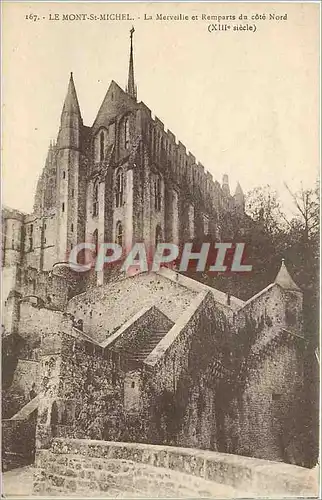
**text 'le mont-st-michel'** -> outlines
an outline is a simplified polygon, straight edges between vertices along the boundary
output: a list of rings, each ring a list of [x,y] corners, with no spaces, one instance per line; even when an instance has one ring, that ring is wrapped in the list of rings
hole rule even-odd
[[[136,20],[153,21],[218,21],[216,22],[228,21],[287,21],[288,17],[288,14],[264,13],[260,14],[256,13],[248,15],[243,14],[235,15],[219,15],[197,14],[192,15],[180,14],[173,15],[159,14],[144,14],[141,16],[135,15],[135,16],[128,13],[102,13],[98,14],[90,13],[68,13],[64,14],[56,13],[50,13],[48,17],[49,21],[132,21]],[[34,15],[32,20],[37,20],[38,16]],[[30,16],[26,15],[26,18],[30,19]]]

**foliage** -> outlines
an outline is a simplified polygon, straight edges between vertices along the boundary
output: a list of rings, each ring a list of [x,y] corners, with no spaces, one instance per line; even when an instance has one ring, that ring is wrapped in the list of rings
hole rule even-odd
[[[254,188],[246,197],[246,214],[222,214],[220,221],[222,241],[244,242],[247,251],[246,262],[253,265],[252,273],[236,274],[221,273],[214,276],[194,272],[193,277],[207,284],[244,300],[248,299],[274,281],[280,267],[282,258],[284,258],[287,268],[294,280],[303,292],[303,334],[308,342],[304,358],[305,382],[301,398],[301,406],[304,410],[299,429],[294,430],[303,446],[305,466],[314,466],[318,452],[318,420],[319,382],[318,367],[315,361],[315,351],[319,343],[319,219],[319,187],[318,183],[311,189],[301,189],[295,193],[286,185],[293,204],[293,212],[291,216],[285,214],[276,192],[268,186]]]

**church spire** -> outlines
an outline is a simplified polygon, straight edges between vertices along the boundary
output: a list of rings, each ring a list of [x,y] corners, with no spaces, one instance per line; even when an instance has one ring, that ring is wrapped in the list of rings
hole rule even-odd
[[[137,91],[134,80],[134,74],[133,53],[133,35],[135,31],[133,25],[130,31],[130,52],[129,69],[128,78],[127,93],[129,94],[136,99],[137,95]]]
[[[77,95],[73,78],[73,74],[71,71],[70,78],[67,93],[64,104],[62,112],[62,117],[65,113],[70,115],[74,114],[78,115],[79,118],[81,118],[81,114],[79,105]]]
[[[58,149],[69,147],[74,147],[78,148],[80,144],[80,131],[83,124],[79,105],[73,77],[73,73],[71,73],[69,81],[68,88],[61,115],[61,122],[57,142]]]

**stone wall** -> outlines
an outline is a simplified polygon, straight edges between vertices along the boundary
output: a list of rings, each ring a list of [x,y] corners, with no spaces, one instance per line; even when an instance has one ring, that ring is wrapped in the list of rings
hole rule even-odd
[[[40,308],[33,304],[23,301],[20,305],[19,335],[32,347],[36,345],[44,336],[52,334],[54,332],[60,333],[59,332],[63,331],[62,326],[64,318],[63,313],[59,311],[50,310],[50,309],[42,307]]]
[[[35,433],[37,412],[35,412],[26,420],[14,420],[6,419],[2,420],[2,455],[3,469],[7,470],[14,466],[20,465],[33,462],[35,454]]]
[[[207,291],[202,291],[195,299],[160,343],[144,362],[147,371],[144,373],[146,410],[149,415],[150,427],[148,431],[149,442],[215,449],[217,440],[216,431],[215,401],[216,393],[215,385],[203,380],[203,375],[211,361],[222,356],[221,351],[223,337],[227,327],[225,315],[218,311],[214,314],[216,307],[212,294]]]
[[[119,360],[108,351],[92,343],[69,334],[54,334],[45,338],[42,346],[41,365],[41,374],[39,416],[37,430],[37,447],[48,446],[52,437],[58,436],[79,437],[101,439],[120,439],[125,425],[123,406],[123,381],[122,374],[117,364]]]
[[[83,322],[85,332],[98,342],[104,341],[122,325],[144,307],[150,307],[154,305],[173,321],[177,319],[195,296],[194,292],[153,273],[154,274],[143,274],[121,280],[115,283],[92,289],[71,299],[68,304],[68,311]]]
[[[39,365],[38,361],[32,360],[18,359],[18,361],[13,377],[12,383],[10,387],[10,391],[18,395],[23,395],[26,402],[30,399],[29,395],[34,383],[35,384],[34,389],[37,394],[39,387]]]
[[[49,272],[41,271],[34,267],[23,267],[21,270],[20,291],[23,298],[32,295],[39,297],[44,303],[53,309],[58,310],[64,310],[68,302],[70,291],[75,287],[72,279],[66,279],[66,276],[59,275],[57,270],[55,267],[55,272]]]
[[[271,336],[282,328],[287,328],[300,334],[302,329],[302,293],[298,292],[286,290],[274,283],[270,285],[247,301],[242,306],[235,315],[235,328],[238,330],[244,328],[247,324],[248,320],[252,321],[256,328],[260,326],[260,330],[262,338],[267,333]]]
[[[299,434],[300,428],[300,413],[303,409],[300,400],[303,383],[303,353],[301,340],[298,344],[291,339],[281,339],[281,345],[275,345],[272,351],[259,358],[249,371],[244,392],[239,400],[232,400],[231,407],[234,416],[232,421],[231,414],[227,413],[225,420],[225,428],[227,439],[227,451],[239,454],[302,465],[303,455]]]
[[[62,496],[66,493],[86,496],[161,497],[208,497],[222,498],[278,496],[282,497],[313,496],[317,494],[316,483],[307,469],[289,465],[207,451],[133,443],[117,443],[98,441],[55,439],[50,450],[38,450],[36,458],[36,470],[34,480],[34,492],[40,494],[53,494]]]

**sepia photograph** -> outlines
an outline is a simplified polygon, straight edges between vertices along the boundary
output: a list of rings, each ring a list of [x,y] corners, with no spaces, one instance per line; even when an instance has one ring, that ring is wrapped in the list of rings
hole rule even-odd
[[[320,498],[320,451],[320,41],[321,9],[320,2],[4,2],[1,7],[2,47],[2,140],[1,409],[2,498],[215,498]]]

